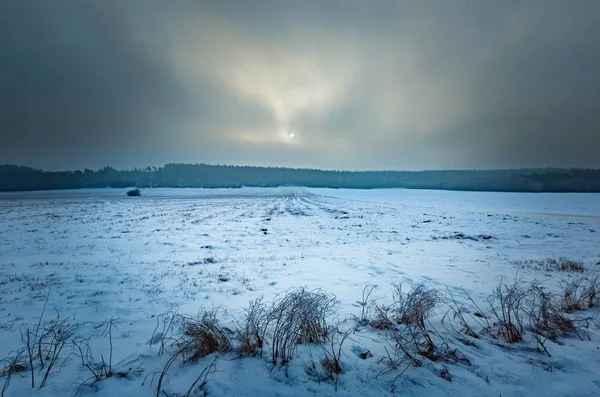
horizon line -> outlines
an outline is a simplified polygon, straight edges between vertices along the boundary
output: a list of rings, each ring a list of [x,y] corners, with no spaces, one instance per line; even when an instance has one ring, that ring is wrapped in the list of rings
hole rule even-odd
[[[90,170],[94,172],[100,171],[107,168],[111,168],[118,172],[137,171],[146,171],[149,167],[152,172],[170,165],[197,166],[222,167],[251,168],[278,169],[293,171],[309,171],[332,172],[357,173],[380,172],[414,173],[425,172],[486,172],[509,171],[570,171],[577,170],[600,171],[600,168],[582,167],[558,167],[554,166],[538,167],[495,168],[461,168],[408,170],[404,169],[364,169],[356,170],[325,168],[282,166],[252,165],[218,164],[214,164],[199,162],[194,163],[178,162],[167,162],[160,166],[153,166],[147,165],[142,167],[134,166],[131,168],[117,168],[111,165],[107,165],[97,168],[84,168],[58,169],[52,170],[24,165],[5,163],[0,165],[0,167],[20,167],[43,172],[72,172]]]

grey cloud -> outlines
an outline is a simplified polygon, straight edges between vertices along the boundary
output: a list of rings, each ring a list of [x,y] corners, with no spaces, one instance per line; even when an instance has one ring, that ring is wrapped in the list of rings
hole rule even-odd
[[[174,112],[173,98],[181,98],[182,91],[172,79],[147,60],[143,51],[131,43],[125,23],[111,10],[91,2],[79,2],[9,1],[0,5],[0,28],[2,61],[0,109],[3,140],[10,142],[1,153],[14,162],[21,156],[21,163],[37,162],[34,157],[67,156],[80,151],[91,156],[112,151],[125,155],[132,146],[145,146],[146,140],[162,139],[156,128],[164,119],[147,116],[159,112],[164,116]],[[49,157],[45,166],[52,166],[53,162]],[[57,158],[54,163],[58,165],[63,160]]]
[[[25,1],[0,3],[0,137],[0,161],[52,168],[155,165],[170,161],[302,166],[357,169],[404,169],[569,166],[600,167],[594,148],[600,144],[600,49],[600,3],[593,1],[463,1],[451,2],[417,1],[305,1],[103,1]]]

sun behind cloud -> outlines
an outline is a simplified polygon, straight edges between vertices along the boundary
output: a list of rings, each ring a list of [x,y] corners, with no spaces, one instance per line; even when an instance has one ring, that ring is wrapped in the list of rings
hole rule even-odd
[[[262,105],[269,110],[277,127],[272,137],[273,141],[289,141],[293,138],[299,138],[290,130],[298,118],[308,114],[322,114],[339,104],[347,91],[359,67],[354,49],[342,47],[337,41],[334,46],[322,39],[321,45],[310,49],[302,48],[291,48],[275,41],[266,41],[258,44],[249,40],[242,29],[223,20],[207,19],[201,16],[190,17],[187,27],[174,42],[172,57],[180,72],[192,80],[202,81],[207,76],[235,95]],[[210,57],[201,56],[206,53],[211,53]]]

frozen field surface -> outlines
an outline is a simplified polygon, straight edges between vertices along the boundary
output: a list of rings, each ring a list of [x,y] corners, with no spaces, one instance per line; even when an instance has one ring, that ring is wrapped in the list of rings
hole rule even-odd
[[[184,396],[201,371],[216,359],[214,368],[201,388],[192,388],[189,396],[504,396],[600,396],[600,333],[597,307],[567,315],[586,319],[583,331],[545,342],[546,354],[529,335],[512,345],[478,329],[479,319],[470,315],[477,337],[464,336],[459,323],[450,324],[448,304],[441,304],[428,320],[427,328],[468,360],[422,360],[421,367],[405,363],[390,367],[388,353],[393,349],[386,332],[354,320],[362,315],[363,288],[377,284],[372,296],[380,308],[392,302],[392,284],[401,282],[406,292],[420,283],[439,290],[447,303],[451,296],[465,313],[474,312],[474,304],[487,312],[489,296],[500,283],[540,281],[548,290],[558,292],[563,284],[579,277],[593,279],[600,269],[600,194],[530,194],[455,192],[408,190],[342,190],[291,188],[245,189],[144,189],[141,197],[128,197],[119,189],[8,193],[0,193],[0,355],[2,359],[0,389],[11,374],[4,396],[156,396],[159,376],[176,348],[168,344],[162,355],[157,344],[163,326],[161,314],[170,310],[193,316],[219,306],[219,324],[236,334],[249,302],[263,295],[265,303],[294,287],[319,288],[337,297],[335,319],[345,320],[340,327],[353,330],[343,345],[337,391],[333,379],[322,379],[309,370],[313,362],[320,368],[324,350],[315,344],[301,345],[286,368],[272,364],[268,337],[264,357],[241,358],[234,352],[215,353],[189,364],[176,359],[162,382],[161,396]],[[33,360],[35,389],[31,388],[30,364],[25,351],[27,331],[42,330],[58,318],[67,320],[62,326],[73,331],[58,355],[43,388],[38,388],[52,359]],[[551,271],[543,267],[551,259],[567,258],[586,267],[582,273]],[[112,356],[113,377],[92,382],[92,372],[84,363],[97,370]],[[90,350],[83,361],[74,340],[85,341]],[[11,361],[23,366],[8,371]],[[371,356],[364,359],[359,356],[369,350]]]

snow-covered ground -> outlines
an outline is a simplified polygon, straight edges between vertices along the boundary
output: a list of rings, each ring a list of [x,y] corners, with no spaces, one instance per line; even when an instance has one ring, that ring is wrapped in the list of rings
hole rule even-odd
[[[483,308],[489,295],[502,279],[541,280],[549,289],[557,289],[561,281],[575,276],[569,273],[540,271],[521,262],[563,257],[584,263],[586,276],[593,276],[600,267],[600,194],[527,194],[456,192],[412,190],[345,190],[290,188],[265,189],[245,188],[232,190],[174,189],[145,189],[140,197],[128,197],[119,189],[10,193],[0,193],[0,356],[11,357],[21,346],[25,328],[35,329],[43,312],[42,324],[59,316],[80,325],[76,335],[88,338],[95,360],[108,359],[113,344],[113,366],[125,374],[97,382],[93,388],[76,388],[91,375],[68,343],[42,389],[32,389],[29,371],[14,373],[4,396],[67,396],[76,390],[84,395],[115,396],[155,396],[158,375],[169,357],[148,344],[157,325],[157,316],[171,309],[194,316],[204,308],[224,307],[219,324],[235,330],[249,301],[264,295],[266,302],[292,287],[320,288],[338,297],[337,318],[360,316],[363,287],[377,284],[374,294],[383,303],[392,300],[391,283],[402,283],[407,290],[421,282],[454,296],[461,306],[470,304],[463,289]],[[315,346],[302,346],[286,370],[271,365],[268,357],[236,359],[235,353],[220,354],[204,389],[211,396],[306,396],[310,395],[369,396],[401,395],[414,396],[600,396],[600,333],[596,323],[590,323],[590,340],[567,337],[547,344],[551,356],[522,349],[509,349],[476,339],[474,346],[461,344],[442,319],[448,308],[439,308],[431,323],[467,357],[471,364],[426,362],[420,367],[410,367],[403,373],[385,370],[386,342],[380,331],[360,326],[344,345],[338,391],[331,382],[317,382],[305,372],[311,356],[318,362],[322,350]],[[212,355],[192,364],[175,363],[164,381],[165,396],[183,395],[203,368],[216,358]],[[451,383],[438,375],[445,366],[453,378]],[[110,319],[115,325],[110,339],[104,331]],[[46,371],[36,367],[36,388]],[[362,360],[357,353],[369,350],[374,357]],[[598,314],[593,307],[585,316]],[[524,341],[518,347],[532,346]]]

